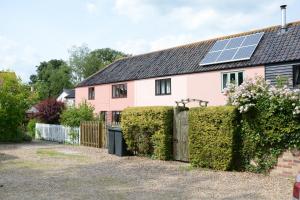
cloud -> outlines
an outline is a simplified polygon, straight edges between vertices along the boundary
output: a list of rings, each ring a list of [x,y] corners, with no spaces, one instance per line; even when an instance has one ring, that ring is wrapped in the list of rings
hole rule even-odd
[[[14,71],[20,76],[23,81],[27,81],[29,80],[29,76],[35,72],[34,66],[37,64],[41,57],[37,54],[37,50],[32,47],[33,46],[19,44],[18,42],[11,40],[6,37],[0,35],[0,70],[10,70]]]
[[[155,16],[156,14],[156,10],[155,6],[149,3],[148,1],[144,0],[116,0],[115,2],[114,9],[117,13],[117,14],[125,16],[135,23],[137,23],[147,18],[151,18],[151,16]]]
[[[88,12],[92,14],[96,13],[98,9],[96,4],[89,2],[86,3],[86,8]]]
[[[124,52],[128,54],[132,54],[134,55],[147,52],[148,50],[149,52],[149,43],[144,39],[133,39],[135,40],[130,40],[120,41],[116,43],[114,48],[120,51]]]
[[[151,41],[144,39],[135,39],[123,41],[120,41],[115,44],[115,48],[126,53],[132,54],[135,55],[148,52],[160,50],[185,44],[195,41],[195,39],[192,35],[188,34],[186,35],[182,34],[184,35],[169,35],[161,37],[158,38]]]

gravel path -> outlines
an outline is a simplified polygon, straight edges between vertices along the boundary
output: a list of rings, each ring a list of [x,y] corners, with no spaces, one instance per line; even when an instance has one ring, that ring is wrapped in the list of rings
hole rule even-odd
[[[185,163],[170,161],[159,161],[146,158],[136,157],[120,157],[109,155],[106,150],[93,148],[57,144],[53,143],[39,142],[34,142],[29,144],[0,145],[0,199],[6,200],[19,199],[25,200],[40,199],[53,199],[57,200],[74,199],[114,199],[118,200],[125,199],[153,199],[157,200],[162,199],[184,199],[223,200],[239,199],[248,200],[266,199],[279,200],[291,200],[292,180],[248,173],[230,172],[217,172],[209,170],[199,169],[191,169],[189,164]]]

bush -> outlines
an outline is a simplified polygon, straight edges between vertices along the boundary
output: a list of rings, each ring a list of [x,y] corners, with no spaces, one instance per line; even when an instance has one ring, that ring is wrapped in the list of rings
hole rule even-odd
[[[36,107],[38,111],[38,112],[36,115],[36,116],[41,122],[49,124],[59,124],[61,114],[64,109],[64,103],[62,102],[56,101],[56,99],[46,99],[48,100],[41,101]]]
[[[32,119],[28,122],[27,126],[27,130],[29,134],[32,138],[35,138],[35,128],[37,121],[36,119]]]
[[[128,149],[138,154],[145,155],[150,155],[157,159],[166,160],[170,159],[172,156],[172,146],[173,112],[173,107],[136,107],[134,108],[129,108],[125,109],[122,113],[121,120],[121,125],[125,140],[128,146]]]
[[[288,148],[300,148],[300,115],[300,103],[299,90],[292,90],[282,84],[282,80],[277,86],[272,86],[262,78],[259,77],[253,80],[250,79],[244,82],[241,86],[231,88],[228,94],[231,103],[237,107],[242,114],[241,128],[242,144],[241,156],[246,169],[256,172],[267,172],[277,163],[277,159],[280,154]]]
[[[31,95],[29,87],[21,83],[21,81],[16,77],[14,73],[10,72],[0,72],[0,142],[18,142],[22,141],[22,134],[21,127],[25,119],[25,114],[26,110],[30,107],[31,101]]]
[[[61,116],[61,123],[66,126],[73,127],[79,127],[81,122],[84,121],[90,121],[94,120],[94,107],[84,102],[84,103],[79,104],[79,106],[77,107],[71,107],[64,110]]]
[[[239,140],[238,135],[238,112],[234,107],[230,106],[218,106],[220,107],[191,108],[189,112],[189,147],[190,161],[193,166],[208,168],[219,170],[227,170],[237,168],[236,163],[239,154],[238,149]]]

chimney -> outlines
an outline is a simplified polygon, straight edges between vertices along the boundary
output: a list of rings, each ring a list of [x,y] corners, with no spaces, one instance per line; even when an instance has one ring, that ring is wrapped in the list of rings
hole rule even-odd
[[[281,19],[282,17],[281,22],[281,32],[284,32],[282,33],[286,32],[287,27],[286,20],[286,9],[287,5],[282,5],[280,6],[281,10]]]

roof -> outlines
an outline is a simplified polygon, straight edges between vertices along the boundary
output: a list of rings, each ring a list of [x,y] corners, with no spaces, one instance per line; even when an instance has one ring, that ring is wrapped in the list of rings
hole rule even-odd
[[[79,83],[76,87],[80,87],[118,82],[151,78],[158,77],[184,74],[211,71],[237,68],[279,63],[285,62],[296,61],[300,60],[300,21],[296,22],[290,23],[287,26],[287,32],[281,34],[281,26],[274,26],[261,29],[223,37],[207,40],[185,45],[158,51],[124,58],[116,61]],[[255,33],[264,31],[265,33],[253,55],[250,60],[201,66],[199,64],[210,49],[217,40],[230,38]]]
[[[68,94],[65,98],[67,99],[74,98],[75,98],[75,89],[71,89],[67,90],[65,89],[64,91]]]

